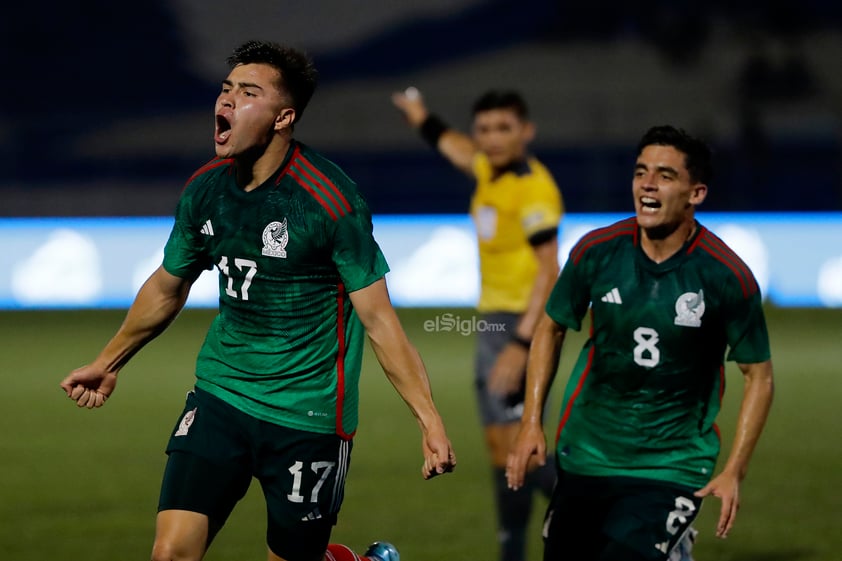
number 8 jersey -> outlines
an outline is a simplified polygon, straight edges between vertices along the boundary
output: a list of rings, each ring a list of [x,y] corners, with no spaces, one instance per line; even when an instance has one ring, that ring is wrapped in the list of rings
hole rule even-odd
[[[655,263],[641,250],[636,219],[631,218],[586,234],[572,249],[545,309],[558,324],[578,330],[587,311],[591,309],[591,332],[566,386],[557,433],[557,453],[562,470],[583,475],[635,477],[665,481],[697,488],[709,481],[721,446],[715,421],[725,387],[724,359],[745,363],[763,362],[770,358],[768,336],[757,282],[744,262],[709,230],[697,223],[696,231],[677,253],[662,263]]]
[[[347,294],[367,286],[385,276],[389,268],[372,234],[371,214],[353,182],[334,164],[301,143],[293,142],[284,163],[267,181],[248,193],[237,186],[234,160],[215,159],[196,172],[187,184],[177,206],[175,224],[166,245],[163,266],[170,274],[194,280],[204,269],[219,269],[219,313],[212,324],[197,359],[197,386],[258,419],[301,430],[338,434],[348,439],[356,429],[358,394],[364,332]]]

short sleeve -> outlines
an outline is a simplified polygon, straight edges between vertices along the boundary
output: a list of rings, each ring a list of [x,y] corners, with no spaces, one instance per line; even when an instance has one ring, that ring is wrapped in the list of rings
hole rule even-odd
[[[554,181],[545,174],[535,173],[524,182],[523,199],[520,208],[520,221],[527,238],[531,238],[538,233],[557,228],[561,220],[562,212],[562,205],[560,193]]]
[[[349,292],[368,286],[385,276],[389,268],[380,248],[373,236],[373,226],[370,212],[364,200],[359,195],[349,198],[353,211],[338,218],[335,230],[332,257],[342,281]]]
[[[577,331],[581,329],[582,320],[587,312],[590,304],[590,291],[585,275],[586,264],[584,260],[574,265],[574,259],[568,258],[549,296],[545,309],[548,315],[559,324],[566,326]]]
[[[487,156],[481,152],[475,152],[472,164],[472,169],[475,178],[479,183],[489,181],[492,173],[491,164]]]
[[[204,242],[201,238],[201,226],[195,224],[192,218],[192,200],[186,190],[178,202],[175,214],[175,221],[164,249],[163,267],[168,273],[182,278],[193,279],[197,278],[203,270],[212,268],[213,264],[203,250]]]
[[[735,303],[726,307],[728,311],[725,324],[727,341],[729,347],[728,360],[744,364],[749,364],[763,362],[769,359],[771,355],[768,332],[762,305],[762,300],[759,289],[746,297],[740,292],[734,296]]]

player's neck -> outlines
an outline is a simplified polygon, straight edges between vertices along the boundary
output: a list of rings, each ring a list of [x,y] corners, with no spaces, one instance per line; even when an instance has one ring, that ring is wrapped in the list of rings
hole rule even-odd
[[[248,153],[237,159],[237,184],[245,191],[251,191],[259,187],[276,172],[286,157],[292,143],[292,138],[284,135],[275,135],[270,143],[257,152]]]
[[[677,253],[692,236],[696,230],[696,224],[694,218],[681,223],[671,231],[666,233],[661,229],[655,228],[649,229],[641,228],[641,247],[643,251],[650,259],[656,263],[662,263]]]

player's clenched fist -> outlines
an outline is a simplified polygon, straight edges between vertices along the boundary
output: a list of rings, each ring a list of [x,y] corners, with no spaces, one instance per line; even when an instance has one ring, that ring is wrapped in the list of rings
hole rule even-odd
[[[93,408],[102,406],[115,388],[117,378],[116,374],[103,371],[90,365],[75,370],[60,383],[61,387],[69,398],[76,402],[79,407]]]

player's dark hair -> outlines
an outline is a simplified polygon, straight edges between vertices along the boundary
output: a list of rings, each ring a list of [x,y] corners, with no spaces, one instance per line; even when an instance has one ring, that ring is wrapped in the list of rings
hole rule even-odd
[[[685,154],[685,165],[692,181],[705,184],[709,184],[713,177],[712,152],[709,146],[703,141],[690,135],[682,129],[667,125],[651,127],[643,136],[638,144],[638,155],[647,146],[654,145],[671,146]]]
[[[231,68],[243,64],[267,64],[277,69],[281,75],[281,82],[278,87],[290,96],[292,105],[295,110],[295,122],[299,121],[316,88],[318,75],[312,60],[306,53],[300,50],[278,44],[273,42],[251,40],[236,48],[228,58],[227,62]]]
[[[472,113],[474,116],[479,112],[497,109],[512,109],[521,120],[527,120],[529,116],[528,108],[524,99],[519,92],[512,90],[491,90],[486,92],[474,102]]]

